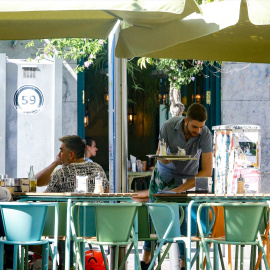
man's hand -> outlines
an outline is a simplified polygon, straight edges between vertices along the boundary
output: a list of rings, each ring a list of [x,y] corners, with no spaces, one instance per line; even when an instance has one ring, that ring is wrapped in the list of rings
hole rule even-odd
[[[194,187],[195,187],[195,178],[196,177],[187,179],[185,183],[171,190],[172,191],[179,193],[183,193],[183,192],[188,190]]]
[[[146,190],[136,191],[134,195],[133,197],[132,195],[132,199],[136,202],[148,202],[149,200],[149,191],[148,189]]]
[[[172,161],[171,160],[159,159],[158,158],[159,162],[160,162],[166,165],[167,164],[171,163]]]
[[[57,166],[62,164],[62,162],[59,156],[57,155],[54,162],[53,163]]]

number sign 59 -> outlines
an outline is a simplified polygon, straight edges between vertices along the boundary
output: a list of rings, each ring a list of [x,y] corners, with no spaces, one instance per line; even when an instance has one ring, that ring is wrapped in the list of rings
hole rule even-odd
[[[44,98],[42,92],[36,86],[30,85],[26,85],[21,87],[15,92],[14,99],[14,105],[17,110],[21,113],[26,114],[34,114],[38,113],[43,106],[44,100]]]

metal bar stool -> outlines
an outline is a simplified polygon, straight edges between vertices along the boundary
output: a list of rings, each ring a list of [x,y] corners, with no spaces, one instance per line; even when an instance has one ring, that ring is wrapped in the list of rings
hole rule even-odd
[[[13,269],[17,270],[18,250],[19,246],[24,247],[31,245],[42,245],[42,270],[48,270],[49,246],[50,241],[48,238],[41,240],[42,233],[45,219],[48,207],[55,207],[54,242],[53,270],[56,270],[56,262],[58,230],[58,203],[52,202],[48,203],[34,202],[4,202],[0,203],[1,211],[5,234],[5,238],[3,237],[0,238],[0,270],[3,270],[4,266],[4,245],[6,244],[14,246]],[[21,258],[21,262],[18,267],[24,268],[24,258]],[[23,256],[24,252],[22,252]]]

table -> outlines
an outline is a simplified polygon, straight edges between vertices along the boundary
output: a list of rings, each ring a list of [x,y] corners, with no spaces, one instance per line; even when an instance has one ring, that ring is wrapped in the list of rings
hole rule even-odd
[[[186,256],[187,258],[186,265],[186,269],[189,270],[191,269],[191,211],[192,207],[204,202],[220,202],[227,201],[250,202],[266,202],[270,203],[270,193],[263,194],[205,194],[197,193],[199,194],[194,193],[180,194],[174,193],[176,194],[157,194],[151,195],[157,198],[157,201],[164,202],[164,201],[171,202],[176,202],[180,204],[180,205],[184,205],[188,206],[188,213],[187,236],[189,240],[190,238],[189,245],[185,248],[187,248],[187,252]]]
[[[100,194],[88,193],[72,193],[69,192],[65,193],[14,193],[13,196],[14,199],[18,199],[21,201],[50,201],[63,202],[67,202],[67,219],[66,230],[65,253],[65,270],[70,270],[70,260],[69,256],[70,252],[70,245],[71,237],[70,239],[71,232],[70,223],[71,203],[75,201],[108,201],[106,202],[113,201],[126,201],[133,202],[132,197],[137,194],[133,193],[104,193]],[[135,223],[135,233],[139,232],[136,227],[136,221]],[[136,259],[135,262],[136,264]]]
[[[152,171],[145,171],[141,172],[128,172],[128,191],[131,191],[131,185],[134,178],[137,178],[150,176],[152,175]]]

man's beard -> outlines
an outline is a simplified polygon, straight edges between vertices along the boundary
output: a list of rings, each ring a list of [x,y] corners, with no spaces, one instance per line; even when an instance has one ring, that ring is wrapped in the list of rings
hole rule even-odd
[[[186,129],[187,133],[192,137],[195,137],[199,135],[198,133],[192,132],[190,130],[188,126],[188,124],[187,122]]]

